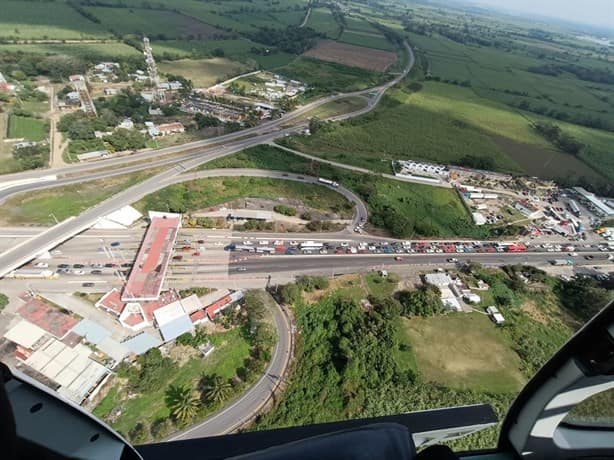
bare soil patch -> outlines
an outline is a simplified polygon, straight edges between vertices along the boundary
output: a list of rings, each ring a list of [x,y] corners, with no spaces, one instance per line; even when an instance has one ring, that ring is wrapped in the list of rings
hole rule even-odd
[[[329,40],[322,40],[313,48],[304,53],[305,56],[329,62],[338,63],[354,67],[383,72],[397,60],[397,53],[341,43]]]

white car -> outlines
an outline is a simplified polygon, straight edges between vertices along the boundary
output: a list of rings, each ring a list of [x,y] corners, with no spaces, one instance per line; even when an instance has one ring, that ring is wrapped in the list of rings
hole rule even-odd
[[[242,244],[247,245],[253,245],[253,242],[249,240],[247,240]]]
[[[80,275],[85,275],[85,272],[86,271],[78,269],[80,270],[73,270],[72,274],[82,276]]]
[[[261,245],[265,246],[269,244],[269,241],[267,240],[261,240],[260,242],[259,240],[259,245]]]
[[[569,252],[568,255],[572,257],[574,257],[578,255],[578,253],[574,252]]]
[[[35,264],[35,267],[40,268],[48,268],[49,266],[49,264],[44,262],[39,262]]]

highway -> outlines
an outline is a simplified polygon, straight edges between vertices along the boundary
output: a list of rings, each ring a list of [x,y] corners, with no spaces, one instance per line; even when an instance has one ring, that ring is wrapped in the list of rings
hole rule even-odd
[[[367,106],[354,112],[330,118],[334,121],[339,121],[367,113],[377,105],[387,89],[393,86],[403,79],[411,70],[415,62],[415,56],[409,44],[404,43],[408,56],[408,63],[404,70],[392,80],[380,86],[352,92],[335,94],[318,99],[285,114],[280,118],[262,123],[257,126],[212,138],[159,149],[143,151],[129,155],[120,156],[103,160],[83,163],[77,163],[57,168],[50,168],[25,171],[1,176],[0,190],[12,182],[27,179],[40,179],[50,175],[62,176],[71,175],[82,176],[86,173],[102,169],[110,173],[115,168],[141,162],[140,169],[150,168],[152,164],[150,160],[166,156],[176,156],[166,159],[165,165],[191,159],[197,156],[202,156],[206,148],[222,148],[227,144],[253,137],[263,136],[262,143],[266,143],[271,139],[266,139],[267,135],[274,134],[274,137],[281,137],[288,133],[296,131],[298,127],[283,129],[284,125],[320,106],[339,99],[354,96],[364,96],[370,93],[376,93],[374,97],[369,98]],[[20,192],[28,191],[28,188],[19,187]],[[5,194],[0,196],[0,201],[6,198]],[[91,179],[83,176],[83,181]]]
[[[253,129],[262,130],[264,125],[271,129],[324,103],[344,97],[372,92],[378,93],[364,109],[335,118],[344,119],[365,113],[374,108],[386,90],[404,78],[414,65],[415,60],[413,52],[406,42],[405,45],[409,58],[407,67],[396,78],[377,88],[323,98],[306,105],[291,113],[283,119],[274,120],[257,127],[209,140],[183,145],[184,150],[195,145],[202,146],[214,142],[219,144],[223,138],[230,140],[242,136],[239,140],[211,149],[206,155],[200,154],[184,161],[150,178],[123,191],[76,216],[66,220],[23,243],[0,254],[0,278],[27,262],[37,255],[49,250],[91,226],[100,218],[127,204],[134,202],[168,184],[185,171],[192,169],[214,159],[229,155],[249,147],[268,142],[297,128],[268,132],[257,137],[242,138]],[[27,184],[19,186],[21,191],[34,190],[47,186],[55,186],[55,180],[53,184]],[[91,165],[86,164],[62,168],[64,170],[86,172]],[[118,173],[112,170],[100,173],[97,178],[110,177]],[[73,183],[89,180],[84,176],[65,179]],[[106,166],[123,159],[121,158],[104,161]],[[19,179],[24,179],[30,172],[19,175]],[[149,155],[153,152],[146,152],[132,157]],[[11,188],[3,190],[4,195],[11,193]],[[151,162],[143,163],[143,169],[150,166]],[[41,172],[48,175],[51,170],[46,169]]]

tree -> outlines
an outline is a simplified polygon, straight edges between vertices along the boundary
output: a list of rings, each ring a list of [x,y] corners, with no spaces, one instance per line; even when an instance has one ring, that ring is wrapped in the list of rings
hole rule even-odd
[[[165,398],[165,402],[170,411],[172,417],[180,422],[185,422],[193,418],[196,414],[200,405],[200,401],[194,394],[191,388],[186,385],[170,385],[166,391]]]
[[[140,421],[127,433],[132,443],[136,444],[140,444],[148,439],[148,431],[146,425]]]
[[[309,130],[310,134],[314,134],[322,127],[323,123],[318,117],[315,116],[310,118],[309,123]]]
[[[8,305],[9,301],[9,299],[5,294],[1,293],[0,294],[0,311],[1,311]]]
[[[219,375],[215,374],[210,376],[203,375],[199,384],[202,396],[202,400],[208,402],[221,403],[229,397],[232,389],[232,384]]]
[[[280,292],[281,299],[283,303],[288,304],[293,304],[297,302],[301,297],[301,288],[295,284],[293,283],[281,287]]]

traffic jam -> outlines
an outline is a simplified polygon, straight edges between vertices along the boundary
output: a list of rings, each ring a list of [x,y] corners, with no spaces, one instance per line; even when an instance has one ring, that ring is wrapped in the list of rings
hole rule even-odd
[[[333,254],[339,255],[348,254],[437,254],[488,253],[558,252],[565,253],[570,257],[578,256],[577,251],[599,251],[606,252],[610,250],[609,246],[599,245],[585,245],[581,247],[553,244],[534,245],[519,243],[495,242],[454,242],[400,241],[352,242],[287,241],[278,240],[274,241],[264,240],[253,241],[245,240],[244,241],[227,245],[224,249],[231,252],[279,255],[311,255],[318,254],[322,255]]]

